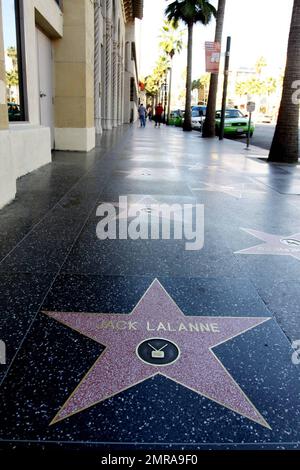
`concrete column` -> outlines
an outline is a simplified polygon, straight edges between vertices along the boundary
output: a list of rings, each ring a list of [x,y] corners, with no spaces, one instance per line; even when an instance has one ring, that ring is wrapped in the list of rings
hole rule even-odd
[[[122,61],[120,53],[120,47],[118,53],[117,80],[117,101],[118,105],[117,106],[117,122],[118,126],[121,125],[121,113],[122,109],[121,108],[122,98],[121,91],[121,87]]]
[[[3,32],[2,13],[2,9],[1,0],[0,1],[0,209],[14,198],[16,193],[16,181],[13,158],[12,156],[10,138],[8,128],[8,116],[6,92],[5,67]]]
[[[123,103],[124,97],[124,62],[122,57],[121,59],[120,78],[120,125],[122,125],[124,121]]]
[[[124,69],[125,65],[124,56],[124,41],[122,40],[119,48],[118,61],[118,125],[122,125],[123,123],[123,110],[124,78]]]
[[[105,51],[105,64],[103,64],[105,71],[103,88],[104,96],[104,109],[102,127],[106,130],[112,130],[112,23],[111,19],[112,15],[112,0],[106,0],[105,7],[105,19],[104,17],[105,25],[104,43]]]
[[[55,84],[56,88],[55,101],[55,148],[62,150],[69,150],[88,151],[95,147],[94,99],[94,5],[92,1],[72,0],[64,0],[64,37],[54,42],[55,60]]]
[[[117,120],[118,110],[118,44],[115,40],[113,43],[113,57],[112,70],[113,78],[112,83],[113,81],[112,96],[112,111],[113,123],[113,127],[116,127],[118,119]]]
[[[95,123],[96,135],[101,135],[102,133],[101,112],[102,114],[101,103],[101,65],[101,49],[102,35],[103,33],[100,29],[101,17],[101,13],[100,0],[96,0],[94,6],[95,10],[94,12],[95,40],[94,63],[94,88],[95,110]]]

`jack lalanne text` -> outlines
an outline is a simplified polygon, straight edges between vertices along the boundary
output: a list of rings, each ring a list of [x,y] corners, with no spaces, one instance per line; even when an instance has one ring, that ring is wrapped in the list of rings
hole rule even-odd
[[[124,330],[133,331],[137,331],[142,329],[146,329],[147,331],[156,332],[162,331],[171,332],[181,332],[212,333],[219,333],[220,331],[219,327],[217,323],[187,322],[172,323],[170,322],[152,322],[148,321],[144,323],[142,323],[135,321],[126,321],[121,320],[117,321],[109,320],[101,320],[97,326],[97,329],[102,330],[115,330],[120,331]]]

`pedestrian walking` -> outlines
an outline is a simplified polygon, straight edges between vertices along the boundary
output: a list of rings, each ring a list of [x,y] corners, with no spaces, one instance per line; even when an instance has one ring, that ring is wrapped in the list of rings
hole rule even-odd
[[[157,107],[156,105],[155,112],[155,127],[159,126],[160,127],[162,121],[162,117],[164,110],[161,103],[159,103]]]
[[[143,104],[142,102],[141,105],[139,107],[138,112],[141,125],[141,127],[145,127],[146,125],[146,109]]]
[[[152,119],[152,114],[153,116],[152,109],[151,105],[150,104],[147,108],[147,115],[149,119],[150,122]]]

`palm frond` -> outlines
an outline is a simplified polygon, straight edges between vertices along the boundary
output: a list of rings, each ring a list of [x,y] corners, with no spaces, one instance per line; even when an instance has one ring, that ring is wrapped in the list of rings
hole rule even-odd
[[[212,18],[212,16],[216,16],[217,12],[216,8],[210,3],[206,0],[176,0],[167,6],[165,13],[168,21],[174,21],[177,23],[181,21],[188,25],[189,24],[194,24],[200,22],[205,25],[209,23]]]

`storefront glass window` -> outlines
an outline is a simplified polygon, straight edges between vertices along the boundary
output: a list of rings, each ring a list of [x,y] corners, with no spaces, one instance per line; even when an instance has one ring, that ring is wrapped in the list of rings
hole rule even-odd
[[[24,121],[24,96],[23,89],[21,41],[19,0],[2,0],[3,31],[4,35],[5,66],[6,72],[7,96],[7,100],[9,121]]]

